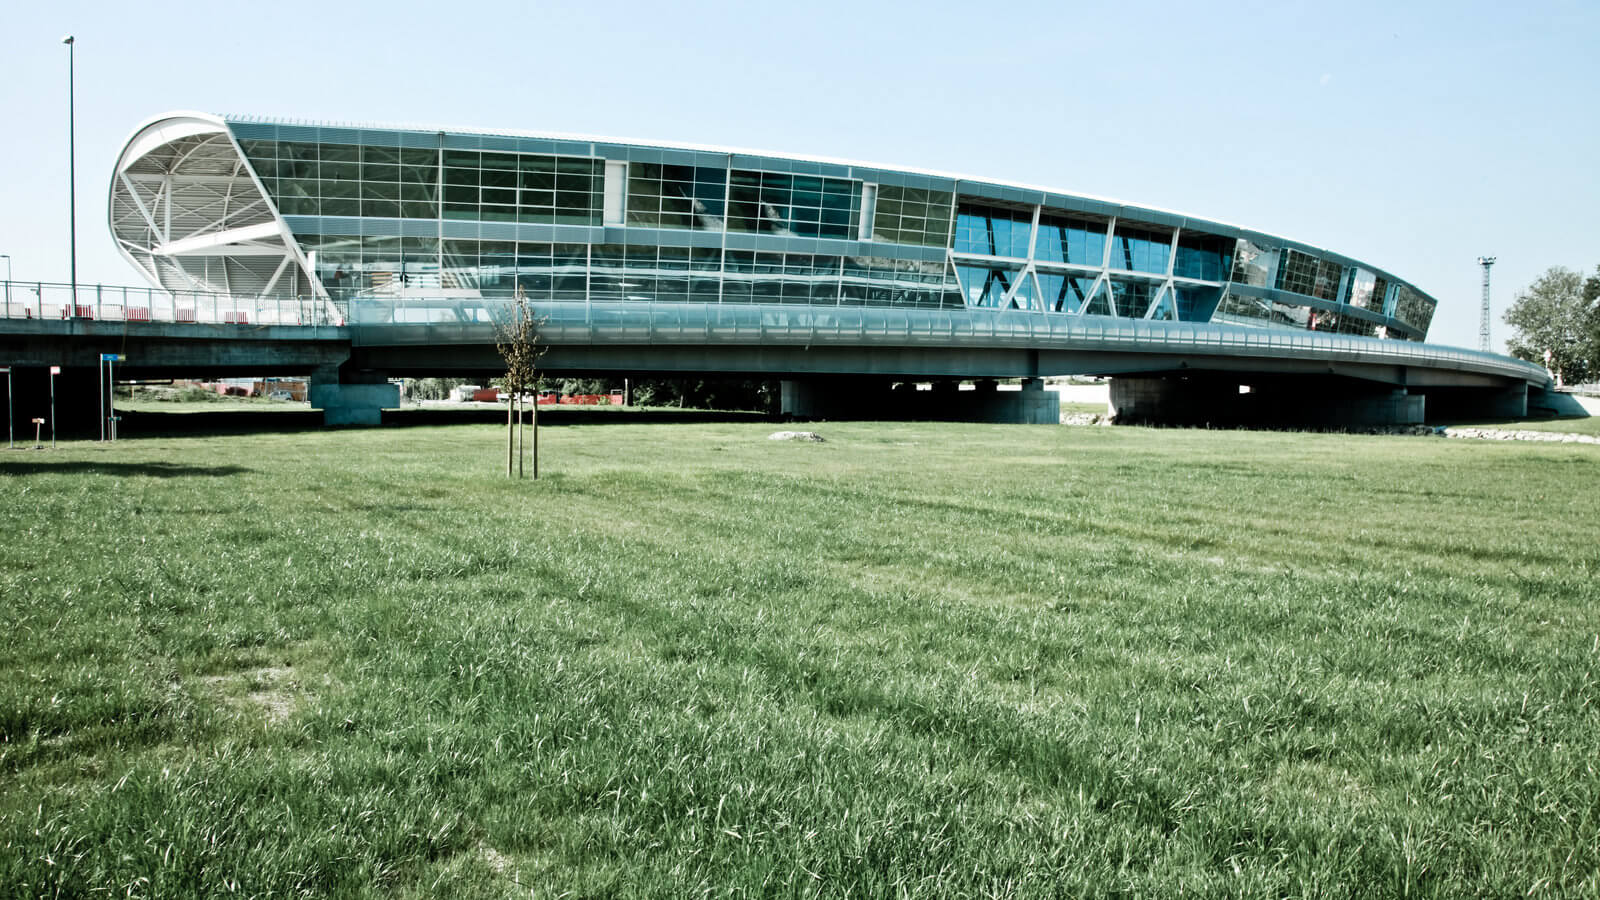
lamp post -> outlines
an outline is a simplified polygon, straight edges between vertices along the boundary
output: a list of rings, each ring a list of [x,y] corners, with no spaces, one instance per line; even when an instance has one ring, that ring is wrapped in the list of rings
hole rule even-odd
[[[74,97],[75,37],[67,34],[61,41],[69,47],[69,210],[71,289],[72,314],[76,315],[76,292],[77,288],[76,267],[75,191],[75,130]]]

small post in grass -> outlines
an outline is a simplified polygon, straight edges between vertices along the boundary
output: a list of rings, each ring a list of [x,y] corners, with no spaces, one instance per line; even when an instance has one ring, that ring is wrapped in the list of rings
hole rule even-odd
[[[8,449],[14,449],[14,418],[12,400],[12,376],[10,367],[0,367],[0,374],[5,374],[7,381],[7,398],[8,414],[7,418],[8,428]]]
[[[42,449],[41,433],[43,424],[45,419],[36,417],[31,420],[36,427],[36,441],[33,449]]]

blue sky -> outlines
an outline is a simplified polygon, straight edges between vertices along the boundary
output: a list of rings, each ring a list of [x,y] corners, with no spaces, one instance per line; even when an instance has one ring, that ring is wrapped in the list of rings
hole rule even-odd
[[[0,33],[0,107],[9,131],[0,147],[0,254],[10,254],[19,279],[66,280],[66,33],[77,35],[78,244],[81,282],[140,283],[112,246],[105,224],[106,189],[114,157],[135,124],[172,108],[315,119],[564,131],[718,144],[856,159],[1033,183],[1184,211],[1281,234],[1383,266],[1441,299],[1429,340],[1475,347],[1480,293],[1477,255],[1494,254],[1495,350],[1508,332],[1499,317],[1516,292],[1553,264],[1591,271],[1600,260],[1600,130],[1594,110],[1600,87],[1600,4],[1575,2],[1375,4],[855,3],[497,3],[273,4],[95,3],[16,4]]]

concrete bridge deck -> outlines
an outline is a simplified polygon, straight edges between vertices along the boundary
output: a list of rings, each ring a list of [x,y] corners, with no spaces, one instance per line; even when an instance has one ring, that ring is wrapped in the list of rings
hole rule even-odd
[[[1530,390],[1536,407],[1553,387],[1544,368],[1505,356],[1412,342],[1218,324],[1055,316],[1039,312],[791,305],[568,301],[532,304],[547,351],[540,366],[547,375],[682,375],[774,378],[794,383],[795,414],[871,414],[859,404],[863,384],[886,391],[894,381],[1021,378],[1073,375],[1113,376],[1125,388],[1112,394],[1129,418],[1173,419],[1179,409],[1226,419],[1243,401],[1268,418],[1327,408],[1339,419],[1421,419],[1423,395],[1449,409],[1474,406],[1485,415],[1526,415]],[[495,346],[497,325],[510,306],[505,300],[440,298],[352,300],[336,324],[260,324],[263,310],[232,312],[233,321],[160,321],[149,318],[0,318],[0,364],[16,367],[20,375],[58,365],[80,376],[91,371],[102,353],[123,354],[117,373],[129,379],[311,373],[326,409],[362,408],[356,417],[330,415],[330,421],[375,421],[388,400],[387,377],[488,377],[504,370]],[[857,408],[839,408],[827,396],[848,393]]]

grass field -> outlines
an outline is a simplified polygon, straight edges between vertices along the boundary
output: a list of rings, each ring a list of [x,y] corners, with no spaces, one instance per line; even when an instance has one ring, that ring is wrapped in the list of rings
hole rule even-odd
[[[1600,447],[1319,434],[1015,426],[819,424],[827,444],[770,443],[763,423],[633,424],[601,421],[542,430],[547,478],[515,484],[497,476],[504,433],[486,424],[145,439],[0,455],[0,781],[0,896],[853,896],[1592,896],[1600,891],[1600,587]]]

